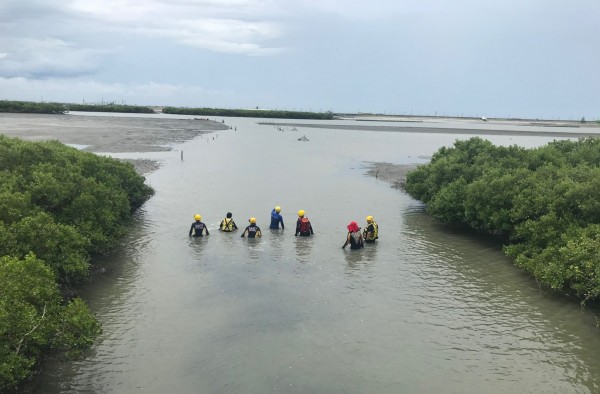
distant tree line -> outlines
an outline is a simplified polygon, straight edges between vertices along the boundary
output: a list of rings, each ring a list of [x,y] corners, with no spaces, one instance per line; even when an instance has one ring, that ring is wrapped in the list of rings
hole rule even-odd
[[[11,113],[32,113],[55,114],[63,114],[68,111],[106,112],[125,113],[154,113],[153,109],[147,106],[123,105],[113,103],[101,104],[74,104],[35,102],[0,100],[0,112]]]
[[[63,114],[66,110],[65,104],[55,103],[40,103],[21,101],[14,101],[0,100],[0,112],[9,113],[30,113],[53,114]]]
[[[162,112],[168,114],[194,115],[205,116],[243,117],[264,118],[300,119],[333,120],[333,113],[329,112],[320,113],[314,112],[288,111],[267,110],[237,109],[200,108],[164,107]]]
[[[503,251],[513,258],[516,265],[529,272],[540,282],[554,289],[576,295],[584,303],[600,297],[600,139],[590,139],[555,141],[541,148],[527,149],[515,146],[501,147],[477,137],[464,141],[456,141],[453,147],[439,149],[428,164],[420,166],[408,174],[405,189],[411,195],[427,204],[427,211],[434,217],[448,223],[464,223],[477,230],[504,237],[506,244]]]
[[[44,142],[31,142],[0,136],[0,390],[13,387],[30,374],[44,356],[58,351],[68,357],[75,356],[91,344],[102,328],[80,298],[65,299],[61,295],[88,276],[91,255],[106,252],[115,247],[126,231],[134,211],[152,195],[153,191],[135,171],[131,164],[70,148],[56,141]]]
[[[152,108],[145,106],[127,105],[123,105],[112,103],[107,104],[65,104],[65,107],[70,111],[104,112],[127,113],[154,113],[154,110]]]

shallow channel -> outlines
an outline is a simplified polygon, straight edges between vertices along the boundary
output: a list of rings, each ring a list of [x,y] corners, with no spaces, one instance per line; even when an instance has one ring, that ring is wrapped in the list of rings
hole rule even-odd
[[[598,392],[600,388],[600,341],[592,312],[580,310],[578,302],[548,293],[506,259],[496,242],[437,223],[425,214],[422,204],[378,179],[365,176],[364,162],[421,163],[440,147],[471,135],[403,133],[311,128],[259,125],[257,119],[225,119],[232,129],[203,135],[168,152],[113,154],[117,157],[160,160],[161,168],[146,177],[157,193],[137,214],[134,228],[120,249],[100,263],[107,269],[82,293],[105,329],[86,359],[70,363],[49,363],[32,393],[160,393],[390,393],[409,392],[478,393]],[[380,241],[359,251],[342,250],[347,224],[353,219],[363,226],[367,215],[373,215],[380,225]],[[218,233],[218,224],[229,210],[241,229],[253,215],[265,235],[256,241],[240,238],[241,230],[233,234]],[[298,210],[304,208],[317,233],[311,238],[294,237],[294,224]],[[493,143],[538,146],[552,140],[547,137],[487,136]],[[212,233],[207,237],[191,240],[187,233],[195,213],[200,213]],[[268,230],[269,213],[273,206],[281,205],[286,227],[283,231]],[[296,141],[305,134],[309,142]]]

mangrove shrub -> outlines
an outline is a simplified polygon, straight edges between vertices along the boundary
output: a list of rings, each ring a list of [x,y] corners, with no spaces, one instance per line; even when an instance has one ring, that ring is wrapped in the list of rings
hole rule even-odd
[[[152,190],[136,172],[131,164],[77,150],[55,141],[43,142],[31,142],[0,136],[0,389],[12,386],[28,375],[41,357],[51,351],[59,350],[73,356],[90,344],[100,330],[100,326],[80,299],[63,300],[60,291],[88,277],[90,257],[94,254],[106,252],[117,245],[129,225],[133,211],[152,195]]]
[[[56,103],[48,103],[42,102],[38,103],[34,102],[18,101],[0,100],[0,112],[11,113],[29,113],[52,114],[63,114],[67,110],[64,104]]]
[[[427,203],[427,211],[433,216],[445,222],[466,224],[477,230],[503,237],[506,241],[504,251],[514,259],[516,265],[532,274],[536,279],[554,289],[574,294],[586,301],[600,298],[600,188],[600,140],[592,138],[556,141],[540,148],[526,149],[515,146],[499,147],[476,136],[466,141],[458,141],[451,147],[443,147],[434,154],[430,163],[420,166],[408,174],[405,189],[410,195]]]

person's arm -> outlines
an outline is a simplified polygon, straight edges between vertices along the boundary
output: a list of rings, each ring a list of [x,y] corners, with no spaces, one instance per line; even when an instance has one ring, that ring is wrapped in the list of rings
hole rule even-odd
[[[312,228],[312,223],[309,223],[309,226],[310,232],[313,236],[314,235],[313,226]]]
[[[205,225],[204,228],[206,232],[206,235],[209,235],[208,227]]]
[[[280,215],[280,221],[282,229],[284,229],[284,224],[283,219]]]
[[[346,241],[342,247],[343,249],[349,244],[350,240],[350,233],[348,233],[346,239]]]
[[[259,227],[256,234],[257,237],[261,237],[262,235],[262,233]]]
[[[300,220],[298,220],[296,225],[295,236],[297,236],[299,232],[300,224]]]
[[[189,236],[191,236],[194,228],[194,224],[192,224],[189,231]]]
[[[233,220],[231,220],[232,226],[232,230],[234,230],[238,229],[237,225],[236,224]]]
[[[248,228],[246,228],[242,234],[241,237],[245,237],[246,233],[248,232]]]

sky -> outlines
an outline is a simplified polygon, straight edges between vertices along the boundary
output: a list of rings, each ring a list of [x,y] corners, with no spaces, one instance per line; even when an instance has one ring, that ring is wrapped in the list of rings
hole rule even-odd
[[[0,0],[0,99],[76,103],[114,102],[135,105],[229,108],[256,108],[289,110],[416,115],[510,117],[549,119],[600,119],[600,0],[589,0],[155,0]]]

